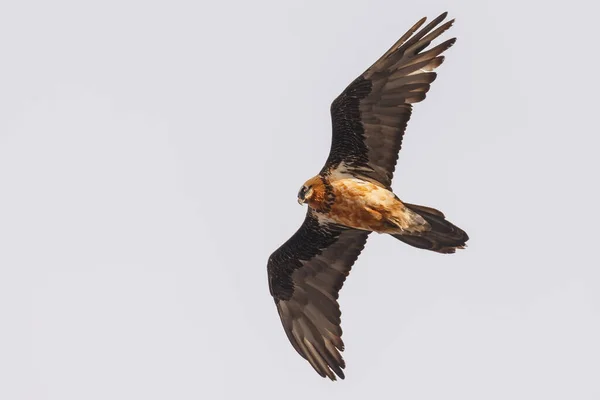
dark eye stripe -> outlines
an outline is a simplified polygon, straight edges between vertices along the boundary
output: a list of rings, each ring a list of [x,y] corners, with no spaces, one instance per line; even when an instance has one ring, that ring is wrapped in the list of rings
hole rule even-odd
[[[302,199],[304,199],[304,195],[306,194],[307,189],[304,185],[300,190],[298,194],[298,197]]]

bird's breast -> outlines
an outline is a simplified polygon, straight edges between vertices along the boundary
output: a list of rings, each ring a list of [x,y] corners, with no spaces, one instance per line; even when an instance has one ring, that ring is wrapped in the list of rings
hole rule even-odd
[[[334,202],[328,214],[329,218],[340,224],[358,229],[362,229],[380,232],[392,231],[396,228],[390,227],[389,217],[405,208],[403,204],[397,198],[392,192],[384,188],[363,180],[353,178],[351,179],[343,179],[331,182],[334,195]]]

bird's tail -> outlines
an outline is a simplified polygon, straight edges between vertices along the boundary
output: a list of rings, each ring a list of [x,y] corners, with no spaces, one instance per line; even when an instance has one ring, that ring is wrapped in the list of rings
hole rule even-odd
[[[467,233],[450,222],[446,220],[443,213],[435,209],[423,206],[404,203],[406,207],[418,214],[431,226],[430,230],[413,235],[397,234],[391,235],[396,238],[412,246],[441,253],[454,253],[456,249],[461,249],[465,247],[469,238]]]

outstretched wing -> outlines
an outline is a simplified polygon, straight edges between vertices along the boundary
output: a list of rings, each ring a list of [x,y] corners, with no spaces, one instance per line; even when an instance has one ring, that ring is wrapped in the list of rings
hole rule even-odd
[[[340,353],[344,347],[341,336],[340,318],[341,314],[337,300],[339,292],[347,275],[365,245],[369,232],[352,229],[322,221],[309,209],[303,224],[293,236],[270,256],[267,266],[270,292],[274,299],[285,331],[290,341],[299,354],[306,359],[320,375],[335,380],[336,375],[343,379],[345,363]]]
[[[439,26],[448,13],[444,13],[416,33],[425,21],[424,17],[410,29],[376,62],[366,71],[349,85],[332,103],[331,112],[333,133],[330,153],[321,174],[350,174],[390,187],[404,132],[411,115],[412,104],[423,100],[437,74],[432,71],[442,63],[444,58],[440,55],[456,41],[454,37],[426,51],[431,42],[449,28],[455,20],[451,20]]]

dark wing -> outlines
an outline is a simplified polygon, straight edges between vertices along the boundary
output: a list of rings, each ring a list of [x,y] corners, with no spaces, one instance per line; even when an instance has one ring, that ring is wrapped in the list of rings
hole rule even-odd
[[[431,42],[449,28],[455,20],[451,20],[438,27],[448,13],[444,13],[416,33],[426,19],[421,19],[407,32],[376,62],[366,71],[349,85],[334,101],[331,106],[332,128],[332,143],[329,156],[321,172],[323,174],[347,173],[380,183],[386,187],[390,187],[404,132],[411,114],[412,104],[423,100],[437,74],[432,71],[444,61],[440,54],[452,46],[456,39],[452,38],[424,52]]]
[[[290,341],[299,354],[306,359],[320,375],[335,380],[335,374],[343,379],[345,363],[340,353],[344,347],[341,336],[340,318],[341,314],[337,300],[339,292],[347,275],[365,245],[369,232],[356,230],[325,222],[321,222],[310,208],[304,222],[297,232],[285,243],[270,256],[267,266],[270,292],[274,299],[285,331]]]

